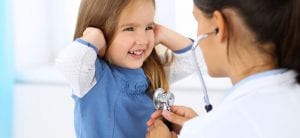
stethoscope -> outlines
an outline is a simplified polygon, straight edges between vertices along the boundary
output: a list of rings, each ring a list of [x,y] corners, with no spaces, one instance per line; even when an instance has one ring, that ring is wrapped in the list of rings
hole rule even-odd
[[[210,102],[207,92],[206,84],[205,83],[201,70],[200,63],[198,63],[196,55],[196,49],[198,46],[199,42],[208,37],[209,35],[218,33],[218,28],[212,32],[200,35],[197,38],[193,43],[192,46],[192,52],[197,64],[197,73],[203,87],[202,91],[204,96],[204,101],[206,113],[207,112],[212,111],[213,107]],[[164,110],[171,111],[171,107],[174,103],[175,99],[174,94],[170,92],[166,92],[161,88],[159,88],[155,90],[153,97],[153,103],[156,109],[159,110]],[[199,58],[203,59],[203,57],[201,57]],[[202,56],[202,54],[200,55]]]
[[[197,59],[196,53],[196,49],[198,46],[199,42],[208,37],[209,35],[218,33],[218,29],[217,27],[214,31],[204,34],[198,36],[196,40],[193,42],[192,49],[194,58],[196,61],[197,69],[197,73],[203,88],[202,89],[203,94],[204,96],[204,100],[205,108],[206,112],[208,112],[212,110],[213,108],[212,104],[210,102],[209,97],[207,92],[207,88],[205,82],[203,78],[203,73],[202,75],[200,63],[195,59]],[[202,54],[200,54],[200,59],[203,59]],[[201,49],[199,49],[201,53]]]
[[[159,88],[155,90],[153,97],[153,103],[157,111],[158,110],[162,110],[171,111],[171,107],[174,103],[175,98],[173,93],[169,92],[165,92],[162,88]],[[172,124],[170,122],[163,118],[163,122],[166,124],[170,131],[174,130],[173,129]]]

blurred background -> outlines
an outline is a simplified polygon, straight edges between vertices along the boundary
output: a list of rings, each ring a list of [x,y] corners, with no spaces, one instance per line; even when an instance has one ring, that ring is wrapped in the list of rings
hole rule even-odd
[[[81,0],[0,0],[0,106],[0,138],[75,138],[73,126],[73,101],[71,97],[71,90],[61,75],[55,68],[54,64],[55,58],[61,49],[72,42],[78,9]],[[196,38],[196,23],[193,18],[192,13],[193,4],[191,0],[156,0],[157,4],[156,21],[173,29],[191,38]],[[193,107],[200,115],[206,112],[204,110],[203,96],[201,90],[202,87],[196,73],[172,85],[171,89],[175,94],[176,100],[175,104],[181,104]],[[205,81],[207,85],[211,102],[215,107],[221,101],[227,90],[231,85],[229,80],[225,78],[217,79],[213,79],[204,74]],[[205,66],[203,70],[205,73]]]

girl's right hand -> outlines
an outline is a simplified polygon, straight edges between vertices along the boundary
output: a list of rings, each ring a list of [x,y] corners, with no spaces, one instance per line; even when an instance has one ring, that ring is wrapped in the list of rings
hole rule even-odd
[[[93,27],[88,27],[88,29],[87,27],[83,33],[83,36],[80,38],[92,44],[99,50],[98,54],[101,58],[102,57],[105,55],[106,47],[106,43],[105,38],[103,33],[100,29]]]
[[[188,107],[182,106],[172,106],[171,109],[172,112],[166,111],[159,111],[161,110],[156,111],[152,114],[150,119],[148,120],[147,125],[149,126],[153,125],[153,124],[157,118],[158,119],[162,114],[162,116],[173,124],[173,128],[175,133],[179,134],[182,127],[185,122],[199,115],[192,109]]]

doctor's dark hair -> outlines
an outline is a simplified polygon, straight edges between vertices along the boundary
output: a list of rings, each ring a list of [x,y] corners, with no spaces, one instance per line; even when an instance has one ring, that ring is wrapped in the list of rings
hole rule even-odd
[[[121,14],[125,8],[130,6],[136,2],[151,2],[155,9],[155,0],[81,0],[77,21],[74,37],[74,39],[81,37],[84,31],[88,27],[93,27],[101,29],[104,35],[106,42],[108,48],[114,39],[114,36],[118,27],[119,19]],[[148,88],[150,92],[154,92],[154,90],[158,88],[162,88],[166,91],[169,91],[169,84],[166,78],[166,76],[163,68],[164,64],[160,60],[155,50],[153,50],[150,56],[147,58],[142,67],[147,77],[150,82],[149,88]]]
[[[300,85],[300,18],[300,0],[194,0],[195,6],[203,12],[207,17],[211,17],[214,11],[218,11],[222,12],[223,9],[230,8],[234,9],[237,13],[242,19],[247,26],[255,35],[257,42],[262,43],[273,43],[275,47],[274,55],[277,60],[277,64],[279,68],[285,68],[295,70],[298,74],[297,81]]]

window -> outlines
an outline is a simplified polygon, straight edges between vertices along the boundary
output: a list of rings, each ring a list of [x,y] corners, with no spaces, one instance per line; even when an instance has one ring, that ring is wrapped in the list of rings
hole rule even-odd
[[[17,72],[17,81],[26,82],[32,81],[37,82],[59,82],[60,75],[56,75],[55,70],[53,70],[53,66],[54,60],[58,53],[60,49],[68,44],[72,41],[73,32],[76,22],[77,11],[79,4],[80,0],[30,0],[26,1],[20,0],[13,0],[13,20],[14,36],[15,64]]]

